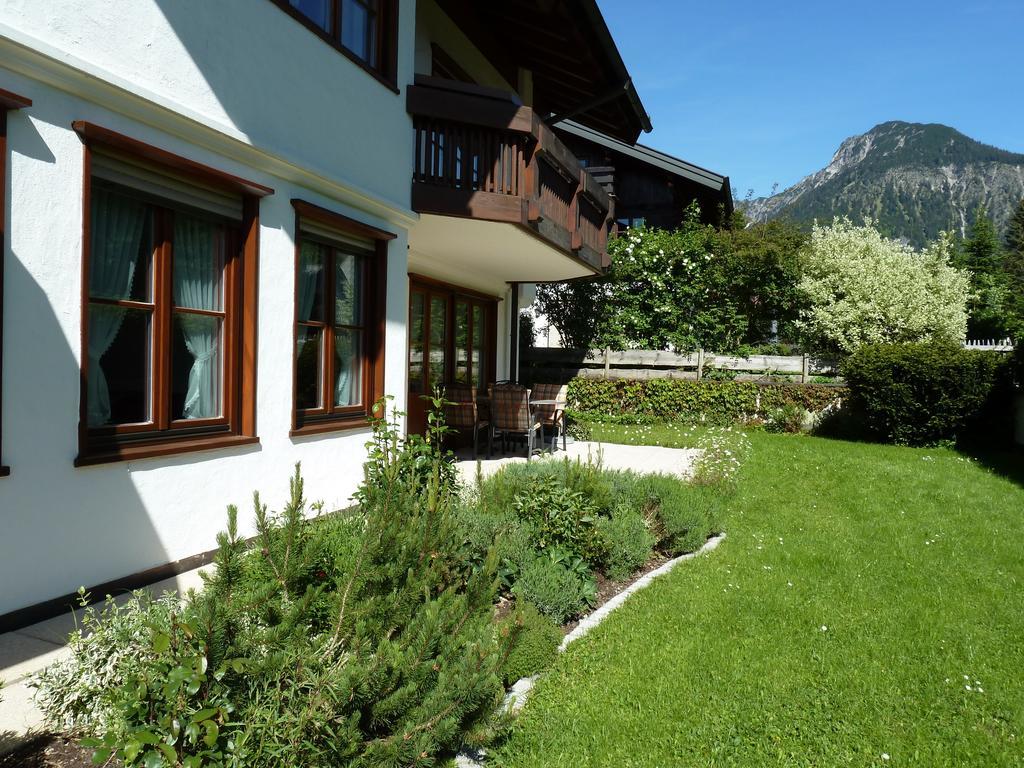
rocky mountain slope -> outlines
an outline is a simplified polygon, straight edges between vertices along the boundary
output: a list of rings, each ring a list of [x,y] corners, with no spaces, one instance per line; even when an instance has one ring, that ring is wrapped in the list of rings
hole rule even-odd
[[[750,200],[746,205],[748,220],[758,221],[785,216],[799,222],[830,221],[835,215],[847,215],[857,222],[870,215],[884,232],[920,246],[943,230],[967,231],[977,205],[985,204],[1001,232],[1024,193],[1024,156],[982,144],[945,125],[893,121],[878,125],[866,133],[845,140],[826,167],[776,195]]]

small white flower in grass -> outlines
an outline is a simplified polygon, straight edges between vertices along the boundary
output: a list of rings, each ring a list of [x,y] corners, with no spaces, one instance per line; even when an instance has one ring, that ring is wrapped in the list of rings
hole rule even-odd
[[[969,685],[965,685],[965,690],[970,691],[972,691],[973,690],[971,686]]]
[[[822,625],[820,629],[822,632],[826,632],[828,631],[828,627],[826,625]]]
[[[887,753],[882,753],[880,758],[884,761],[888,761],[890,759],[890,755]]]
[[[790,581],[786,583],[788,587],[793,587],[793,583]]]

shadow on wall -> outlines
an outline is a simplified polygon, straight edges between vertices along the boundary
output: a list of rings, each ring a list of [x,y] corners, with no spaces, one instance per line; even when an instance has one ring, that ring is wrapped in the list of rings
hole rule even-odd
[[[0,632],[10,628],[4,614],[77,591],[78,587],[102,583],[169,561],[125,464],[78,469],[72,465],[76,455],[80,369],[60,319],[79,311],[78,293],[80,284],[79,259],[65,252],[70,246],[52,217],[65,203],[25,189],[29,187],[45,188],[68,169],[60,169],[43,136],[27,114],[9,114],[7,196],[9,217],[17,217],[17,232],[8,223],[4,251],[3,452],[12,474],[0,481]],[[32,119],[47,121],[45,104],[31,110]],[[19,193],[12,194],[14,174],[19,178]],[[58,194],[79,194],[77,185]],[[49,294],[35,277],[49,286]],[[25,210],[35,204],[40,210]]]
[[[222,110],[229,122],[255,146],[280,150],[305,167],[332,174],[342,170],[345,178],[397,203],[408,195],[408,182],[412,158],[411,120],[406,113],[405,101],[270,1],[222,0],[216,3],[183,2],[179,0],[156,0],[155,5],[183,50],[165,44],[166,56],[187,55],[188,63],[171,61],[166,72],[185,72],[194,67],[208,88],[208,94],[197,93],[196,108],[203,113]],[[148,76],[153,76],[152,59],[143,61]],[[217,105],[201,103],[212,95]],[[225,48],[239,54],[225,57]],[[321,72],[321,77],[310,77],[310,72]]]

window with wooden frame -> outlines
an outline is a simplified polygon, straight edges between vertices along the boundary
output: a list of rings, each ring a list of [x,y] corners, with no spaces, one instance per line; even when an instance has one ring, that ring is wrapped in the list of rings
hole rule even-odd
[[[362,67],[396,91],[398,0],[271,0],[277,5]]]
[[[294,357],[294,405],[293,434],[316,433],[366,425],[375,403],[383,396],[384,324],[387,248],[394,235],[300,200],[293,200],[296,213],[296,265]]]
[[[0,478],[10,474],[9,467],[3,464],[2,439],[2,397],[3,321],[3,277],[6,248],[5,231],[5,224],[7,216],[6,208],[7,126],[7,112],[32,106],[31,100],[0,88]]]
[[[258,199],[273,191],[88,123],[74,123],[85,144],[81,412],[78,466],[257,442],[255,435],[255,359]]]

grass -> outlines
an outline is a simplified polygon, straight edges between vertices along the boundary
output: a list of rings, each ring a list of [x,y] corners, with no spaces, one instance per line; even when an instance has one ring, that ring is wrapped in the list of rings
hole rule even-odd
[[[638,594],[587,638],[573,645],[542,680],[507,742],[494,755],[495,765],[515,766],[1020,766],[1024,758],[1024,487],[950,450],[925,450],[753,433],[754,449],[726,523],[729,538],[713,553],[681,567]],[[688,439],[669,428],[649,428],[644,440],[681,444]]]

